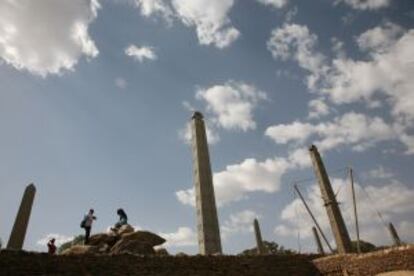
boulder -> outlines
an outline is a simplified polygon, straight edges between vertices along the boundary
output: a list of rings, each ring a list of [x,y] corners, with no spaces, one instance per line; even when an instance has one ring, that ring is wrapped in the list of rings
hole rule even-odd
[[[63,251],[60,255],[75,255],[90,254],[94,254],[98,253],[98,248],[97,246],[83,245],[75,245]]]
[[[134,232],[134,228],[130,225],[128,224],[124,224],[126,225],[122,225],[116,232],[116,234],[122,236],[122,235]]]
[[[122,235],[122,240],[132,240],[137,241],[151,245],[152,247],[157,246],[163,244],[166,240],[163,238],[153,233],[146,231],[135,231],[137,232],[129,233]]]
[[[111,247],[120,239],[120,236],[114,234],[100,233],[98,234],[92,235],[89,240],[89,241],[88,245],[102,247],[107,244],[110,248]]]
[[[155,252],[152,246],[146,243],[143,243],[139,241],[133,240],[124,240],[122,239],[116,243],[111,249],[110,252],[113,254],[124,254],[126,253],[144,255],[153,255],[156,253]]]

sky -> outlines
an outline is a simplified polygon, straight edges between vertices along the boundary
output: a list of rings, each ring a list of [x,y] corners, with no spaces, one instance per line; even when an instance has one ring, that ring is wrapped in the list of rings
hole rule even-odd
[[[29,183],[35,183],[37,190],[24,248],[28,250],[45,251],[45,241],[54,236],[60,244],[81,233],[80,221],[89,208],[94,208],[97,216],[92,232],[103,232],[117,221],[116,210],[121,207],[127,212],[131,226],[160,234],[168,240],[166,247],[171,252],[198,253],[189,124],[193,110],[202,111],[206,121],[223,250],[225,254],[235,254],[256,245],[252,229],[253,218],[258,218],[264,239],[301,252],[316,252],[311,230],[313,224],[292,188],[297,184],[332,244],[333,240],[308,153],[308,147],[315,143],[322,155],[352,239],[356,239],[348,172],[350,166],[354,171],[361,238],[377,245],[391,245],[391,239],[384,225],[392,221],[404,242],[414,242],[414,173],[412,169],[414,157],[414,2],[410,0],[123,0],[80,0],[66,1],[44,0],[0,0],[0,237],[4,245],[8,239],[24,189]]]

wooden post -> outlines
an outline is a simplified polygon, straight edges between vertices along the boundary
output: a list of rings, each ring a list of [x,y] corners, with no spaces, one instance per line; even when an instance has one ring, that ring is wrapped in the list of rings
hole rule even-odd
[[[311,217],[315,224],[321,234],[321,235],[331,252],[333,253],[334,251],[330,245],[320,226],[310,209],[300,191],[296,184],[295,183],[294,187],[304,205],[307,211]]]

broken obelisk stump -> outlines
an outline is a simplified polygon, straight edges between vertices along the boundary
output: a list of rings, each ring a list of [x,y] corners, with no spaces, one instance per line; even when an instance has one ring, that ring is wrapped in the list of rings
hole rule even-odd
[[[267,252],[265,247],[264,246],[263,242],[260,228],[259,223],[256,217],[254,220],[254,229],[256,240],[257,248],[257,254],[259,255],[266,254]]]

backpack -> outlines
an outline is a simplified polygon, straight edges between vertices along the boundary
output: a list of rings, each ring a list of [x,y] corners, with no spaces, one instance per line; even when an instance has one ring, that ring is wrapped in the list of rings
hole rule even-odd
[[[81,229],[82,228],[85,228],[87,217],[86,215],[82,220],[80,224]]]

